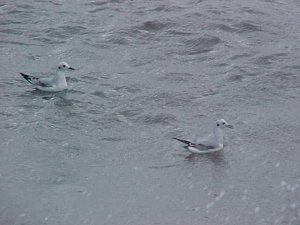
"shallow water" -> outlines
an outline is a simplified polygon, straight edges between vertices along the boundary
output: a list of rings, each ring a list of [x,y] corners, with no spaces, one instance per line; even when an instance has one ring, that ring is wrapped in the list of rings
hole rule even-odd
[[[100,1],[54,1],[30,0],[26,1],[6,0],[0,2],[0,76],[1,99],[0,120],[0,224],[4,225],[131,224],[185,224],[189,225],[208,224],[257,224],[300,224],[299,166],[300,98],[299,66],[300,48],[300,2],[292,0],[239,1],[201,0],[124,1],[120,0]],[[188,153],[172,137],[192,138],[210,131],[212,122],[222,117],[235,126],[235,130],[226,130],[226,145],[224,151],[209,155],[195,156]],[[70,90],[60,93],[44,93],[36,91],[19,76],[18,71],[41,76],[50,76],[60,61],[66,61],[77,70],[68,74]]]

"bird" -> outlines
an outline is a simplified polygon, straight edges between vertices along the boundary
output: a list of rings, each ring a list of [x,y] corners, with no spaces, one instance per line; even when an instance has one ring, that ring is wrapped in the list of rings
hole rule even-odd
[[[191,141],[178,138],[174,137],[173,139],[177,140],[187,145],[184,147],[190,151],[190,152],[195,153],[201,154],[215,152],[222,150],[224,146],[223,141],[223,130],[224,128],[228,128],[232,129],[234,125],[230,125],[225,119],[218,119],[214,125],[214,128],[212,133],[205,137],[196,139],[196,142],[191,142]]]
[[[67,89],[67,84],[66,80],[65,73],[68,70],[74,70],[74,68],[70,66],[65,62],[60,62],[58,66],[56,73],[54,76],[45,78],[41,78],[29,75],[24,73],[20,73],[22,77],[26,80],[31,84],[35,86],[35,88],[41,91],[54,92],[58,92]]]

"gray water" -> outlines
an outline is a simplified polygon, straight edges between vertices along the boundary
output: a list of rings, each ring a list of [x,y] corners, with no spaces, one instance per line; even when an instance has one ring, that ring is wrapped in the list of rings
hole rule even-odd
[[[296,0],[206,0],[171,0],[149,1],[106,0],[90,1],[2,0],[0,4],[0,97],[1,101],[0,118],[0,225],[100,225],[104,224],[125,225],[200,225],[237,224],[241,225],[300,224],[300,137],[300,79],[300,2]],[[189,154],[179,142],[173,141],[172,137],[192,138],[209,132],[214,121],[223,118],[235,126],[234,130],[226,130],[225,149],[218,153],[198,156]],[[22,72],[43,77],[51,75],[60,61],[66,61],[77,70],[68,74],[69,90],[61,93],[43,93],[34,90],[18,73]]]

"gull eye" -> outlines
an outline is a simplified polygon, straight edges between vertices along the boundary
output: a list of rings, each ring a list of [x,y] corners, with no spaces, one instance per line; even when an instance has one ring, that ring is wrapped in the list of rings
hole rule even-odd
[[[62,69],[61,68],[59,65],[58,69]]]
[[[220,126],[220,124],[217,124],[217,126]]]
[[[227,123],[223,122],[223,126],[224,125]]]
[[[66,67],[64,64],[63,67]]]

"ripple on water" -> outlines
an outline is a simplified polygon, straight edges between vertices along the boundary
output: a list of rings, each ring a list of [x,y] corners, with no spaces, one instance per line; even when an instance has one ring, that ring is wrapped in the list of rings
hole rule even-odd
[[[170,27],[174,25],[175,24],[167,21],[160,22],[162,21],[152,20],[154,21],[148,21],[144,22],[140,25],[136,27],[138,30],[153,31],[157,31],[162,30],[166,28]]]
[[[54,45],[63,44],[66,42],[63,40],[56,40],[52,38],[38,37],[34,37],[31,39],[37,41],[47,44],[52,44]]]
[[[193,74],[187,73],[168,73],[166,74],[162,77],[159,78],[160,81],[177,82],[185,82],[190,80],[193,76]]]
[[[141,92],[141,88],[138,87],[133,85],[132,86],[126,85],[128,86],[118,86],[113,88],[113,90],[118,91],[123,91],[131,93],[134,93]]]
[[[223,41],[219,38],[214,36],[205,36],[203,37],[199,37],[197,38],[184,41],[185,47],[185,53],[189,55],[192,55],[206,53],[212,51],[214,47],[215,46]]]
[[[117,142],[126,140],[126,138],[119,137],[115,137],[109,136],[108,137],[104,137],[100,139],[106,141],[111,142]]]
[[[154,8],[148,11],[164,12],[170,12],[179,11],[183,9],[183,7],[171,5],[161,5],[159,6]]]
[[[238,29],[240,33],[248,32],[263,31],[262,27],[260,25],[253,23],[255,22],[249,21],[242,21],[238,23],[233,25],[233,27],[239,28]]]
[[[11,19],[8,19],[0,21],[0,25],[14,25],[23,24],[23,22],[16,20]]]
[[[1,43],[6,44],[18,45],[23,46],[42,46],[44,45],[32,44],[31,42],[31,44],[18,41],[4,40],[0,40],[0,45]]]
[[[90,94],[92,95],[103,98],[107,98],[107,95],[102,91],[95,91]]]
[[[233,82],[238,82],[243,80],[244,76],[240,74],[233,74],[235,75],[230,75],[228,79],[228,81]]]
[[[68,144],[63,147],[64,151],[68,158],[71,158],[80,156],[83,152],[83,148],[80,147],[80,146]]]
[[[9,34],[21,35],[24,31],[24,30],[20,28],[16,29],[7,28],[5,29],[0,29],[0,33]]]
[[[79,90],[71,89],[66,90],[68,91],[68,93],[76,94],[80,94],[81,95],[86,93],[84,92]]]
[[[102,0],[104,1],[88,1],[90,2],[84,4],[88,5],[101,6],[102,6],[109,3],[109,1]]]
[[[195,35],[197,34],[193,32],[181,31],[177,29],[179,28],[175,29],[171,29],[173,28],[169,29],[168,28],[167,33],[171,35],[182,36],[188,36]]]
[[[100,72],[92,72],[90,73],[88,74],[90,75],[85,75],[81,77],[81,78],[85,80],[89,80],[95,82],[93,81],[98,81],[99,79],[97,77],[99,73]]]
[[[163,106],[173,107],[177,107],[184,106],[188,103],[190,103],[197,99],[197,96],[193,96],[185,92],[184,93],[180,92],[165,92],[163,93],[157,94],[154,96],[148,98],[147,101],[150,102],[155,102]]]
[[[90,5],[94,5],[99,6],[111,3],[122,3],[125,1],[123,0],[95,0],[91,1],[85,4]]]
[[[73,35],[77,34],[81,34],[85,33],[82,31],[86,30],[86,28],[81,26],[69,26],[65,25],[63,26],[53,27],[45,29],[44,30],[44,31],[49,37],[56,38],[64,39],[72,36]]]
[[[123,3],[123,0],[106,0],[102,1],[92,1],[85,4],[93,7],[92,9],[88,10],[88,12],[93,14],[98,12],[101,11],[107,10],[107,9],[116,11],[120,11],[120,7],[111,7],[110,8],[111,4],[118,3]],[[107,5],[109,6],[104,6]]]
[[[106,34],[102,36],[105,40],[107,42],[112,44],[121,45],[128,45],[130,43],[130,39],[127,32],[125,31],[117,31],[119,32],[114,32],[106,33]]]
[[[58,106],[63,108],[68,106],[72,106],[77,103],[80,103],[80,101],[72,99],[60,98],[58,98],[54,103],[54,105]]]
[[[96,7],[96,8],[89,10],[88,11],[88,12],[93,14],[98,12],[103,11],[107,9],[106,7]]]
[[[251,7],[244,7],[240,10],[243,12],[249,13],[251,15],[256,15],[261,16],[266,15],[266,13],[262,11],[260,11]]]
[[[2,111],[0,111],[0,117],[3,117],[1,116],[6,117],[11,117],[14,115],[8,112]]]
[[[176,117],[174,115],[167,113],[160,113],[155,115],[151,114],[148,114],[144,116],[141,118],[140,119],[144,124],[151,125],[159,125],[157,124],[164,125],[169,125],[175,121],[176,121]]]
[[[276,61],[278,60],[282,60],[283,58],[287,56],[287,54],[285,53],[276,53],[274,54],[262,56],[259,57],[254,60],[254,63],[260,65],[267,65],[271,64]]]
[[[7,12],[8,16],[10,14],[20,14],[24,12],[21,10],[14,9]]]
[[[251,56],[251,54],[247,53],[238,54],[240,53],[236,54],[235,54],[227,60],[230,60],[228,61],[235,60],[240,60],[242,58],[247,58]]]
[[[238,32],[239,29],[236,28],[229,25],[230,24],[217,23],[213,23],[209,26],[212,27],[215,29],[216,29],[227,32],[231,33]]]
[[[31,4],[20,4],[16,6],[23,9],[34,9],[33,5]]]
[[[235,66],[231,69],[225,73],[228,74],[228,81],[233,82],[241,81],[246,77],[251,77],[255,76],[259,74],[260,73],[256,71],[252,71],[252,69],[250,68],[243,68],[239,66]]]
[[[125,109],[123,109],[117,112],[117,114],[125,117],[129,119],[133,119],[135,117],[142,114],[144,111],[142,108],[138,108],[130,106],[131,107],[129,107]]]
[[[134,57],[136,58],[129,59],[129,62],[132,67],[138,67],[146,65],[151,63],[152,61],[152,59],[151,58],[147,56],[145,57],[140,56],[138,57]]]

